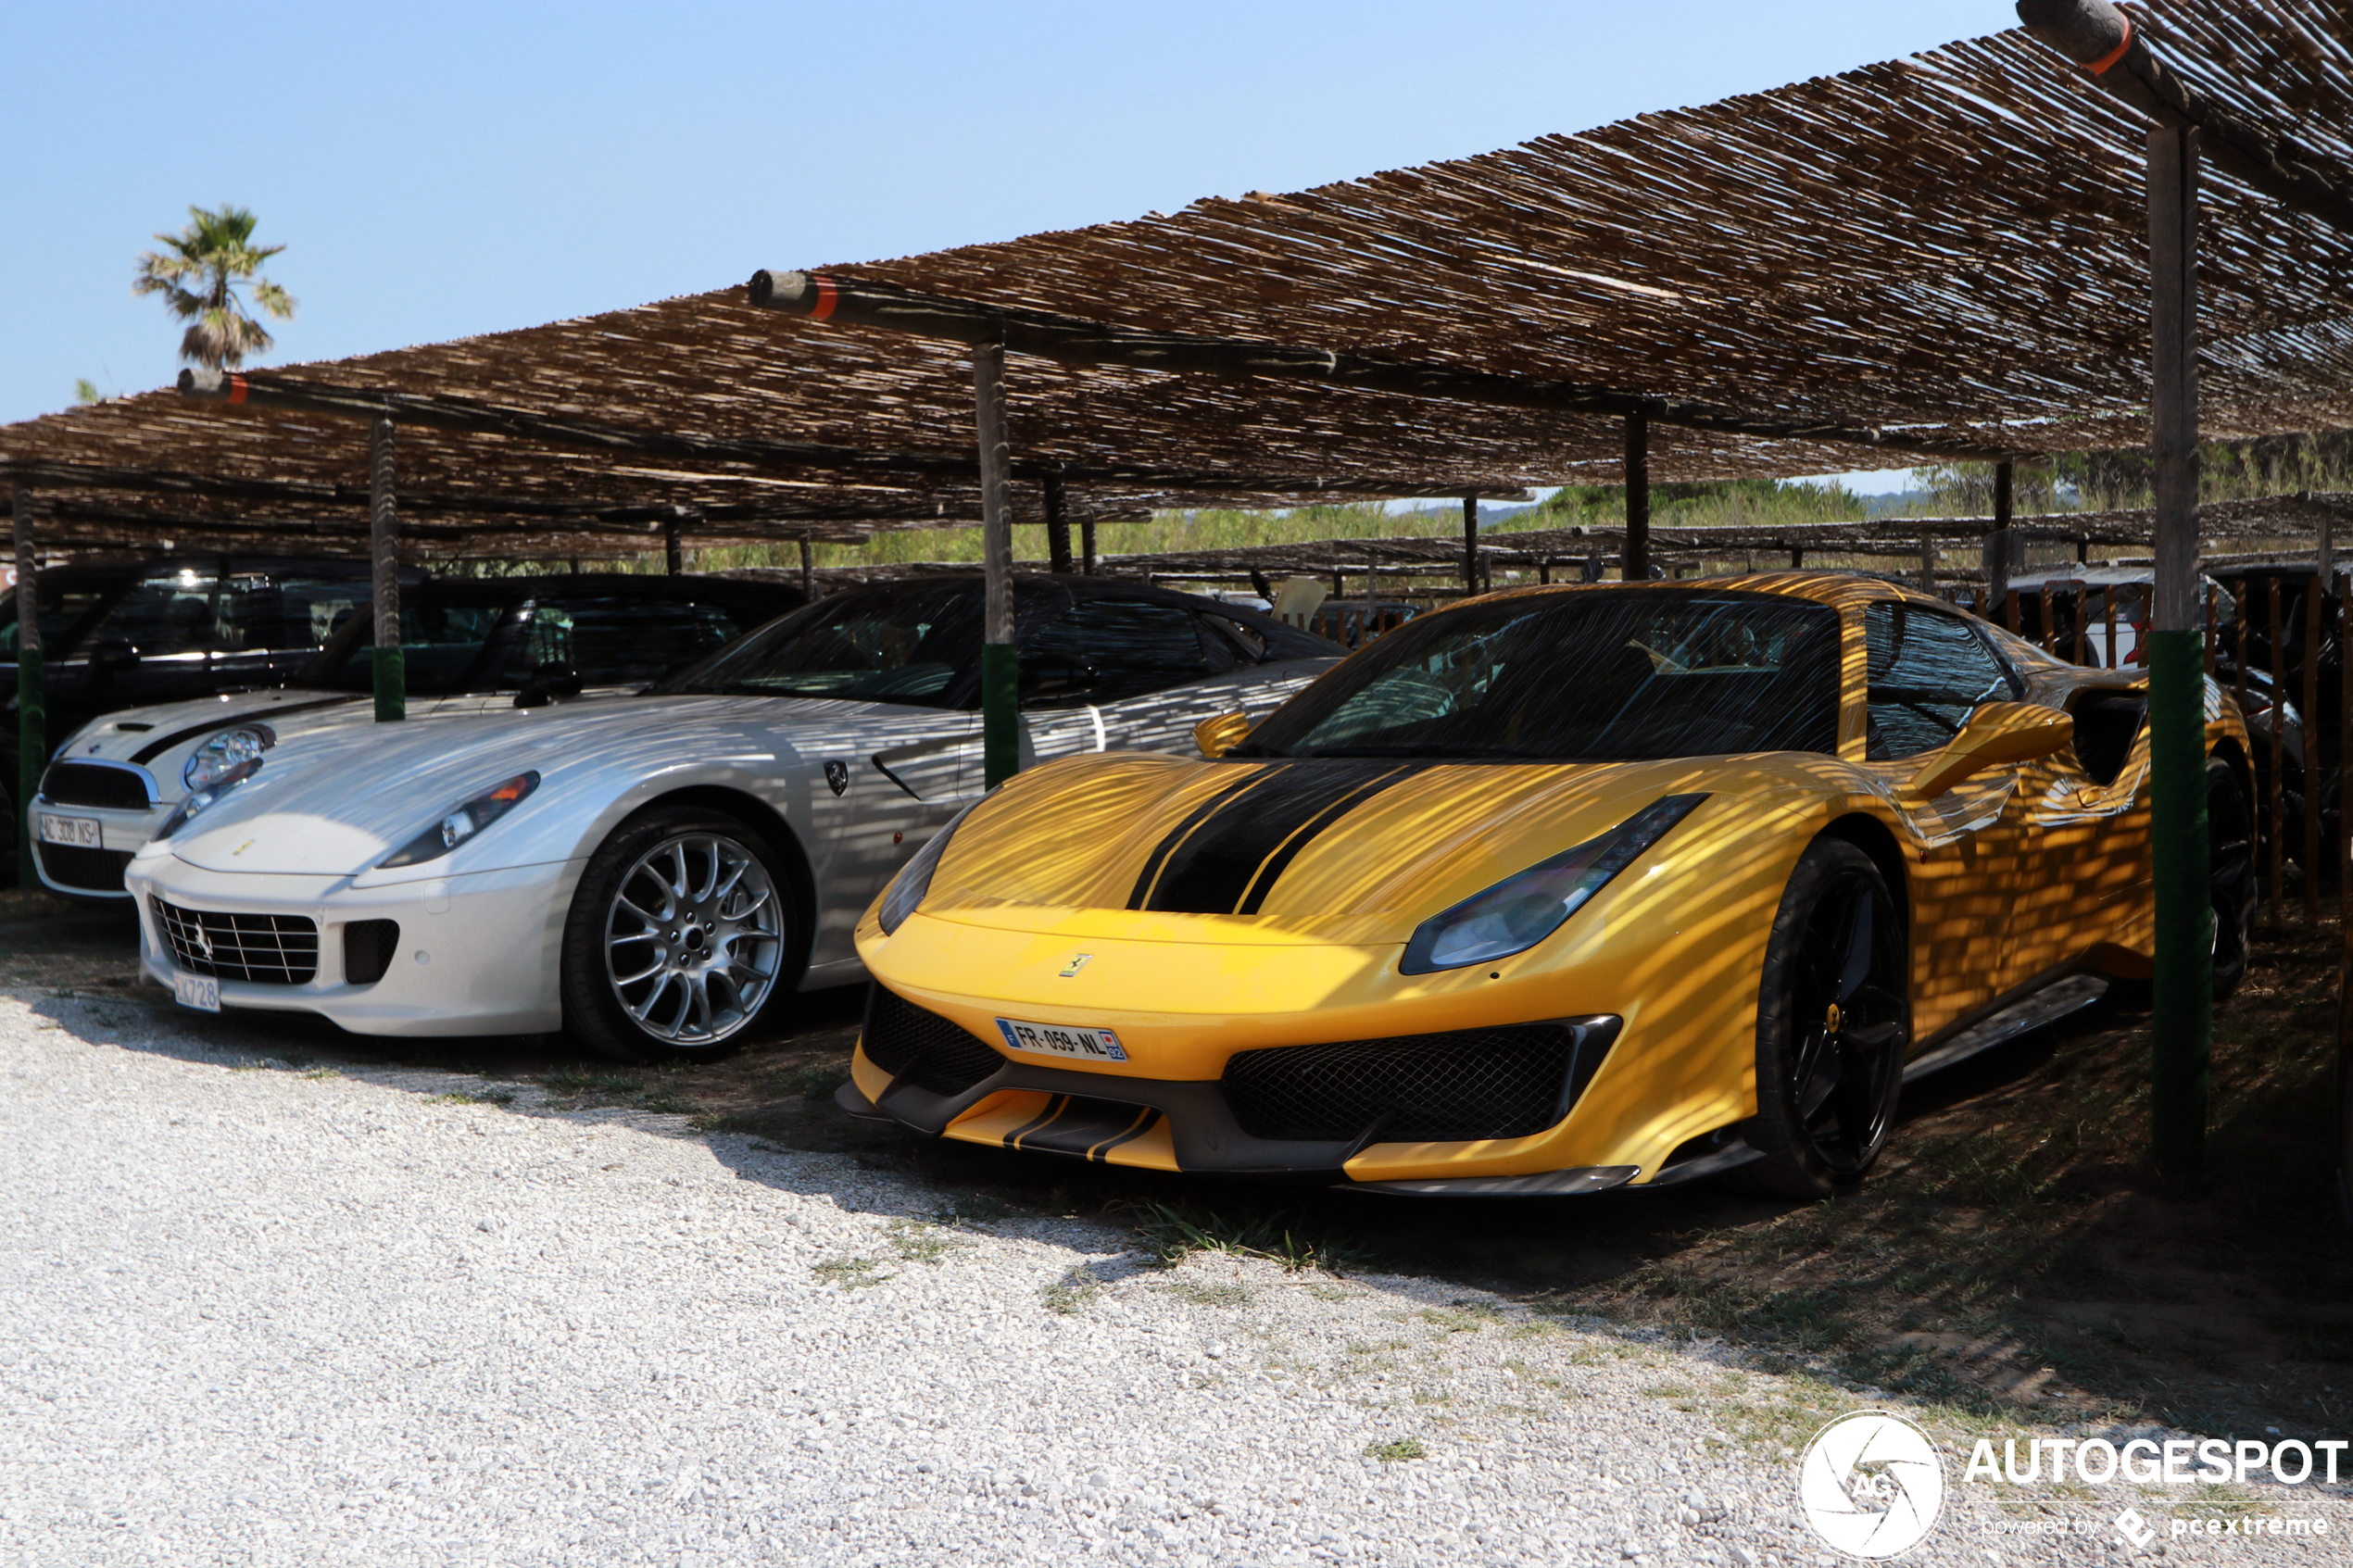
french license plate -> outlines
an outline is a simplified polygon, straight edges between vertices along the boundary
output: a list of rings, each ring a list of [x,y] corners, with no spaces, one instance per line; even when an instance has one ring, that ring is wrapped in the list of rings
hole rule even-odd
[[[218,1013],[221,1007],[217,978],[175,972],[172,980],[175,999],[180,1005],[205,1011]]]
[[[1127,1061],[1127,1056],[1113,1030],[1026,1022],[1000,1018],[995,1021],[1009,1048],[1093,1060]]]
[[[102,845],[102,823],[97,820],[42,812],[37,814],[39,836],[44,843],[94,848]]]

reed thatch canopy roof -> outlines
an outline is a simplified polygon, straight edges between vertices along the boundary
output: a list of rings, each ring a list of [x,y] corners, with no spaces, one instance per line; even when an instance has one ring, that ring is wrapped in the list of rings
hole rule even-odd
[[[2142,183],[2145,122],[2047,48],[2016,29],[1841,75],[1303,192],[1202,200],[1177,213],[830,270],[841,277],[1142,329],[1235,338],[1607,389],[1800,428],[1876,429],[1881,445],[1655,427],[1651,471],[1667,482],[1902,465],[1919,451],[2039,453],[2137,445],[2147,439],[2148,283]],[[968,351],[953,344],[758,311],[736,287],[518,331],[253,374],[252,383],[397,393],[643,437],[644,446],[403,425],[398,454],[404,514],[458,549],[636,548],[681,507],[685,539],[834,537],[977,519]],[[1277,504],[1332,495],[1457,494],[1618,479],[1623,431],[1607,415],[1390,394],[1297,380],[1061,365],[1015,354],[1009,366],[1011,438],[1025,474],[1064,469],[1074,508],[1114,520],[1184,504]],[[204,405],[161,391],[0,429],[0,464],[52,504],[56,536],[112,541],[150,524],[196,533],[287,518],[315,531],[364,529],[365,423],[315,413]],[[2353,237],[2212,172],[2202,214],[2205,425],[2218,437],[2311,431],[2353,424]],[[2343,11],[2314,0],[2170,0],[2134,12],[2162,58],[2202,91],[2295,136],[2317,157],[2353,166],[2353,47]],[[1018,515],[1038,518],[1038,484],[1019,483]],[[871,455],[861,464],[806,451],[828,446]]]

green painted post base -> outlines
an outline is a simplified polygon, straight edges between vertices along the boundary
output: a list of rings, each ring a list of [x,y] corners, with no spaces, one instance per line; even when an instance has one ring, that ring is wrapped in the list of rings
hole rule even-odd
[[[2152,1073],[2152,1148],[2159,1170],[2174,1185],[2187,1187],[2202,1173],[2208,1107],[2212,1006],[2213,916],[2207,807],[2203,640],[2195,631],[2157,632],[2150,638],[2150,721],[2153,799],[2153,851],[2156,910]]]
[[[993,789],[1017,772],[1020,766],[1020,739],[1018,711],[1018,659],[1016,646],[991,643],[982,647],[982,704],[985,788]]]
[[[17,824],[19,885],[30,889],[42,886],[31,850],[35,831],[32,802],[37,794],[48,754],[45,727],[45,683],[41,651],[34,647],[19,653],[19,769],[18,784],[19,818]]]
[[[373,649],[372,668],[376,721],[405,721],[405,657],[403,648],[377,646]]]

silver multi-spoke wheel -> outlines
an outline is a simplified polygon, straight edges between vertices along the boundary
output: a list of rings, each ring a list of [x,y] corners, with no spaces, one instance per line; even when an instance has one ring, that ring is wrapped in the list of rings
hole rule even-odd
[[[777,981],[783,960],[782,917],[775,885],[757,853],[735,838],[714,832],[684,832],[663,838],[641,854],[615,884],[605,917],[602,945],[606,976],[622,1009],[645,1035],[673,1047],[710,1046],[726,1039],[757,1017]]]

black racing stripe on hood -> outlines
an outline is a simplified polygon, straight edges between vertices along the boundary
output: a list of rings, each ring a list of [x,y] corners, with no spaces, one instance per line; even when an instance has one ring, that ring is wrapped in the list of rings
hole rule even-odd
[[[345,695],[309,702],[282,705],[219,719],[173,732],[150,741],[132,756],[132,762],[142,765],[177,746],[203,735],[246,722],[266,722],[272,717],[308,711],[366,700],[360,696]]]
[[[1423,762],[1337,760],[1290,762],[1275,765],[1243,785],[1219,794],[1164,839],[1131,898],[1129,908],[1164,912],[1212,914],[1256,913],[1283,871],[1315,836],[1365,801],[1432,765]]]

